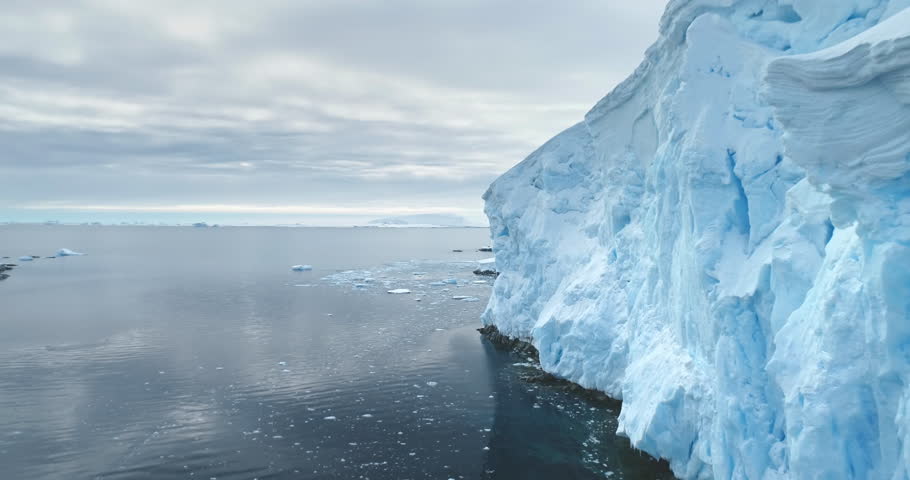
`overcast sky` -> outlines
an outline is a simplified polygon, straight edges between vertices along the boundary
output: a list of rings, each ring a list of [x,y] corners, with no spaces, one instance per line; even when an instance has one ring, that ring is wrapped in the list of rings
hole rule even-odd
[[[374,0],[216,0],[127,2],[119,0],[0,0],[0,221],[204,221],[266,223],[353,224],[374,218],[419,213],[455,213],[479,222],[483,217],[480,197],[491,181],[555,134],[580,120],[590,107],[633,70],[654,38],[665,0],[569,0]]]

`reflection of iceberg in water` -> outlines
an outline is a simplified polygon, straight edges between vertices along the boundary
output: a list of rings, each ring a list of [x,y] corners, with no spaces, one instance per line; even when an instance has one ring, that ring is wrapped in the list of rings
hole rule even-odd
[[[573,384],[547,376],[533,363],[515,353],[503,351],[484,340],[495,402],[494,416],[485,457],[482,478],[497,478],[507,471],[510,478],[633,478],[674,479],[666,462],[659,462],[631,446],[628,439],[615,435],[620,403],[596,392],[584,391]]]

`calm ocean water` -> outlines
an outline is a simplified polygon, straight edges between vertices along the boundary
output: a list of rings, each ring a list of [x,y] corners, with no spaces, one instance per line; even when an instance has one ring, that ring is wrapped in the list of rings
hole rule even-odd
[[[618,407],[524,379],[534,367],[514,354],[495,350],[475,332],[491,288],[471,273],[489,236],[485,229],[388,229],[116,227],[0,225],[0,262],[20,265],[0,285],[0,470],[9,479],[267,479],[449,479],[671,478],[666,468],[629,447],[627,441],[613,435]],[[50,256],[63,246],[89,255],[19,262],[20,255]],[[313,271],[291,272],[294,264],[313,264]],[[411,294],[389,295],[392,288],[410,288]]]

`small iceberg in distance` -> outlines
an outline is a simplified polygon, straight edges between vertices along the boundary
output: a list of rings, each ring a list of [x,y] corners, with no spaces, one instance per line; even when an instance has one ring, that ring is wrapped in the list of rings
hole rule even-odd
[[[475,302],[479,301],[479,298],[471,296],[459,295],[455,295],[457,296],[452,296],[453,301],[454,300],[466,302]]]
[[[72,250],[66,248],[62,248],[57,251],[55,255],[56,257],[75,256],[82,256],[87,255],[84,253],[76,252]]]
[[[489,258],[478,260],[477,261],[478,264],[491,264],[495,263],[496,259],[495,257],[491,257]]]
[[[30,256],[22,256],[17,259],[20,261],[32,261],[34,257]]]
[[[389,290],[388,293],[391,294],[408,294],[412,292],[408,289],[399,288],[401,289],[397,289]]]
[[[291,270],[296,271],[310,271],[314,268],[310,265],[295,265],[291,267]]]

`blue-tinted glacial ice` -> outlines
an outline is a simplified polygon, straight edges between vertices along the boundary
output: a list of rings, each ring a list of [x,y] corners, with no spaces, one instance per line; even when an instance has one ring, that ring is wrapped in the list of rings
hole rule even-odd
[[[578,124],[561,133],[497,180],[485,195],[499,275],[483,320],[507,334],[534,342],[545,370],[624,400],[618,430],[643,450],[669,460],[676,474],[684,478],[784,479],[910,479],[910,26],[910,0],[671,0],[661,21],[660,36],[634,74],[605,97]]]

